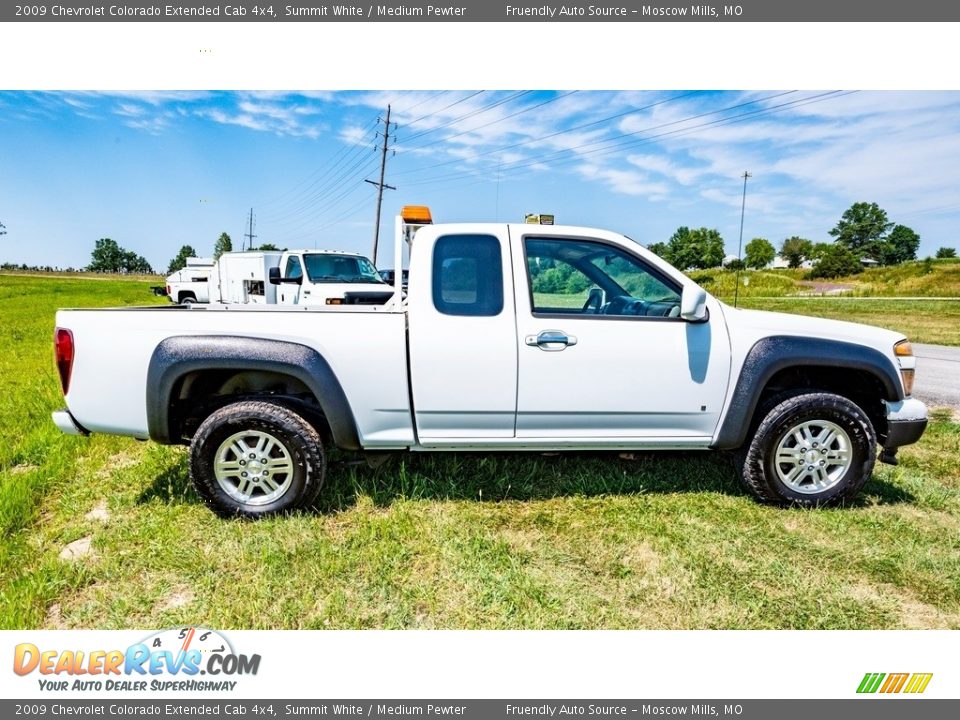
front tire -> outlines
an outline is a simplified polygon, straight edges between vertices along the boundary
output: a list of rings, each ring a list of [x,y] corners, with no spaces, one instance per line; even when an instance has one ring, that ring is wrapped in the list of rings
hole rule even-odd
[[[861,408],[847,398],[831,393],[804,393],[781,401],[768,410],[756,430],[742,459],[741,478],[746,488],[760,501],[783,506],[815,507],[840,504],[853,498],[870,477],[876,460],[876,433],[870,420]]]
[[[190,457],[191,478],[199,494],[216,513],[222,516],[262,517],[309,506],[317,496],[325,477],[326,460],[321,438],[315,428],[301,416],[286,407],[264,401],[241,401],[216,410],[200,425],[192,441]]]

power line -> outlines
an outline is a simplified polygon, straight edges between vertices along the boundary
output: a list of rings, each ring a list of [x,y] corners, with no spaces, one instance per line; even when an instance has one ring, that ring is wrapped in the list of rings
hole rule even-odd
[[[449,92],[448,90],[439,90],[441,91],[436,91],[410,106],[401,110],[396,111],[399,113],[406,113],[420,106],[429,101],[437,98]]]
[[[349,159],[356,158],[352,165],[344,169],[321,184],[310,198],[303,201],[297,206],[276,216],[272,220],[281,224],[306,212],[316,208],[318,204],[335,192],[342,182],[352,175],[356,174],[362,177],[367,171],[365,164],[370,164],[371,156],[364,156],[363,151],[375,150],[374,146],[359,146]],[[363,169],[358,173],[356,172],[362,165]]]
[[[453,118],[444,123],[417,133],[406,139],[406,143],[423,136],[454,124],[468,118],[488,111],[531,93],[533,91],[519,91],[507,97],[494,102],[490,104]]]
[[[474,155],[471,159],[499,153],[508,150],[567,134],[641,112],[697,94],[700,91],[691,91],[657,101],[638,108],[633,108],[629,110],[575,126],[543,135],[496,148]],[[463,158],[456,158],[419,168],[396,172],[397,175],[416,173],[435,168],[463,162]]]
[[[602,139],[585,143],[551,153],[544,158],[539,158],[532,161],[518,161],[512,164],[515,167],[524,167],[534,164],[540,164],[553,157],[578,151],[590,147],[599,145],[603,146],[587,152],[577,154],[577,158],[607,151],[616,151],[640,142],[636,140],[625,140],[629,138],[656,130],[683,124],[699,119],[741,108],[794,93],[797,91],[784,91],[753,100],[742,102],[716,110],[699,113],[695,115]],[[672,133],[664,133],[655,137],[665,136]],[[713,123],[720,122],[725,119],[719,119]],[[649,138],[642,138],[638,140],[644,140]]]
[[[422,121],[460,104],[487,91],[479,90],[481,91],[476,91],[449,104],[435,111],[425,114],[410,122],[404,123],[405,127],[410,127]]]
[[[497,119],[451,135],[445,136],[440,142],[447,142],[457,137],[477,131],[505,121],[524,113],[529,112],[579,92],[574,90],[545,100],[539,103],[525,107],[517,111]],[[425,145],[415,146],[413,149],[427,147],[439,141],[435,141]],[[457,162],[460,160],[454,160],[453,162]]]
[[[501,167],[501,172],[510,172],[534,166],[563,164],[582,160],[587,156],[597,155],[602,156],[621,151],[627,148],[650,143],[665,137],[680,137],[688,135],[707,127],[739,123],[754,116],[770,114],[784,110],[851,94],[858,91],[831,91],[814,96],[703,123],[690,127],[685,127],[647,137],[637,138],[606,147],[601,147],[587,152],[577,153],[578,149],[598,144],[594,142],[562,150],[540,158],[519,160]],[[688,122],[694,119],[718,113],[787,94],[781,93],[758,100],[727,107],[710,113],[704,113],[608,139],[604,142],[619,140],[630,135],[635,135],[657,129]],[[424,185],[469,176],[476,176],[477,172],[467,170],[433,177],[409,185]],[[493,168],[480,168],[479,172],[492,172]]]
[[[295,231],[308,225],[324,215],[336,206],[336,204],[366,185],[361,177],[373,170],[376,162],[374,158],[370,158],[367,164],[353,181],[342,184],[333,192],[337,194],[326,196],[324,200],[307,214],[299,216],[292,220],[285,221],[279,225],[287,227],[287,232]]]
[[[261,207],[276,205],[280,208],[291,203],[285,200],[288,196],[298,191],[301,186],[309,183],[303,191],[296,194],[302,195],[337,167],[342,156],[354,149],[371,133],[379,120],[376,115],[360,127],[360,139],[355,142],[345,142],[335,154],[323,163],[319,167],[288,190],[281,194],[261,203]]]

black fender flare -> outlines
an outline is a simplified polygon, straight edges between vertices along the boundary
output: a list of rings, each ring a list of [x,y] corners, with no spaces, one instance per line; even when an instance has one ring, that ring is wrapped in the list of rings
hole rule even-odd
[[[173,390],[184,375],[199,370],[262,370],[280,372],[300,380],[314,394],[331,429],[335,444],[342,449],[359,450],[360,444],[356,422],[345,393],[332,368],[323,356],[314,349],[300,343],[239,336],[194,335],[169,337],[159,343],[152,354],[148,367],[146,389],[147,422],[150,438],[165,445],[178,441],[170,436],[170,412]]]
[[[794,336],[771,336],[757,341],[746,356],[713,447],[719,449],[736,449],[744,443],[762,392],[767,383],[776,373],[788,368],[816,366],[852,369],[868,373],[878,380],[884,389],[885,400],[892,401],[902,400],[904,396],[898,371],[884,354],[874,348],[844,341]]]

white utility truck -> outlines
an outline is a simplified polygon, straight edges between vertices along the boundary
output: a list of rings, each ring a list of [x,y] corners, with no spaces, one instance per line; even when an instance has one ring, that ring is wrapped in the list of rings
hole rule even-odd
[[[599,229],[537,224],[431,224],[427,208],[406,208],[398,220],[395,257],[400,258],[404,239],[410,241],[409,292],[401,294],[402,273],[396,273],[392,301],[380,306],[348,305],[325,310],[281,304],[62,310],[56,316],[55,355],[67,407],[52,416],[66,434],[110,433],[190,446],[191,477],[202,497],[220,514],[256,517],[311,504],[326,474],[325,449],[333,445],[348,451],[732,450],[745,488],[759,500],[780,505],[818,506],[849,501],[869,478],[876,459],[895,464],[897,447],[917,441],[926,426],[926,407],[911,396],[915,363],[909,342],[899,333],[858,324],[733,308],[712,297],[678,270],[623,235]]]
[[[195,269],[191,262],[207,259],[189,258],[185,269],[167,278],[167,294],[172,302],[180,304],[202,303],[312,305],[382,304],[392,298],[393,290],[384,281],[368,259],[356,253],[328,250],[306,250],[225,252],[216,262],[212,260],[199,271],[200,265]]]
[[[214,258],[192,257],[186,259],[185,267],[169,275],[166,280],[166,295],[172,302],[182,304],[205,303],[210,301],[210,276],[215,273],[215,262]]]

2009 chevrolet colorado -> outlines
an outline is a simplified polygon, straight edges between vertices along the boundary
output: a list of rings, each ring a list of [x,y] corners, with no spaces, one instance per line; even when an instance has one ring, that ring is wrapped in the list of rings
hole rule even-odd
[[[926,407],[911,395],[915,363],[909,343],[898,333],[856,324],[731,308],[714,298],[673,267],[622,235],[588,228],[518,224],[430,224],[426,209],[413,209],[398,223],[397,256],[404,237],[412,244],[407,296],[396,277],[394,300],[383,306],[209,306],[60,311],[57,315],[56,358],[68,409],[54,413],[54,422],[67,433],[103,432],[191,445],[191,475],[199,492],[217,513],[259,516],[309,504],[320,490],[326,470],[324,447],[369,451],[650,449],[735,450],[744,484],[759,500],[784,505],[818,506],[851,499],[870,476],[880,445],[880,460],[894,463],[897,447],[917,441],[926,426]]]

